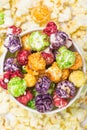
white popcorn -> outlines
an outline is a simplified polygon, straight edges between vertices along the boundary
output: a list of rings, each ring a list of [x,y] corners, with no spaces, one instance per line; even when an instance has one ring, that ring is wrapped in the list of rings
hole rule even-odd
[[[87,11],[87,0],[83,0],[82,2],[82,0],[78,0],[77,4],[78,6],[86,9]]]
[[[77,21],[77,24],[80,28],[80,26],[83,27],[81,26],[86,27],[87,27],[87,15],[83,14],[80,14],[73,19]]]
[[[27,23],[22,24],[22,27],[21,25],[22,30],[26,30],[31,31],[33,29],[38,29],[39,27],[39,25],[31,21],[29,22],[25,22]]]
[[[10,107],[8,102],[3,102],[1,103],[0,104],[0,114],[7,114],[5,113],[9,112],[9,107]]]
[[[63,11],[59,13],[58,20],[60,22],[65,22],[70,20],[71,18],[71,9],[68,7],[66,7]]]
[[[4,10],[4,24],[0,25],[0,27],[5,28],[14,24],[14,21],[11,16],[11,11],[10,10],[6,10],[5,12]]]
[[[77,1],[75,0],[61,0],[61,3],[73,4]]]
[[[32,4],[35,4],[36,7],[36,2],[38,1],[34,2],[36,1],[33,2],[33,0],[26,0],[26,3],[25,0],[20,0],[16,5],[17,10],[16,15],[19,17],[29,12],[29,8],[32,8],[30,7],[35,6]],[[41,0],[39,0],[39,1],[40,1]]]
[[[53,2],[50,0],[44,0],[44,4],[49,7],[53,7]]]
[[[10,7],[10,5],[9,0],[0,0],[0,8],[9,9]]]

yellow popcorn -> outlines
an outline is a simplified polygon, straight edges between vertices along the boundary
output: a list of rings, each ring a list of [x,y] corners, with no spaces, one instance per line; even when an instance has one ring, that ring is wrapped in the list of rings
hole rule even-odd
[[[86,84],[86,79],[85,75],[82,71],[78,70],[77,71],[73,71],[70,75],[69,77],[69,81],[71,81],[76,87],[80,87],[84,86],[85,82]]]
[[[16,108],[12,108],[10,112],[15,116],[20,117],[28,116],[27,115],[27,111],[21,108],[17,107]]]
[[[29,73],[24,75],[24,80],[26,81],[27,87],[34,87],[36,83],[36,79],[34,75]]]

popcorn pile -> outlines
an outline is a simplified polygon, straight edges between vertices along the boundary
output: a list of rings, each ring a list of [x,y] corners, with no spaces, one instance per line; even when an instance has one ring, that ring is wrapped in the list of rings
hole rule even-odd
[[[69,34],[74,41],[75,42],[82,48],[84,49],[83,55],[85,56],[85,60],[87,61],[87,57],[84,55],[87,55],[87,51],[86,53],[87,47],[86,48],[87,38],[86,39],[87,32],[87,22],[86,24],[87,18],[87,13],[86,15],[87,9],[86,7],[87,1],[85,0],[83,2],[80,0],[69,0],[71,1],[65,0],[67,1],[63,0],[38,0],[32,1],[34,0],[29,1],[27,0],[25,4],[25,2],[24,0],[18,1],[20,0],[3,0],[5,1],[1,1],[0,8],[0,13],[5,15],[1,15],[1,20],[5,22],[0,25],[0,29],[3,33],[6,32],[6,28],[9,26],[13,25],[20,26],[24,32],[26,30],[32,30],[30,29],[41,27],[46,25],[48,21],[55,21],[59,29]],[[4,51],[3,47],[1,50],[0,48],[0,52]],[[1,36],[0,34],[0,38],[1,40]]]
[[[72,51],[72,47],[74,47],[73,42],[70,38],[65,32],[58,30],[56,24],[53,22],[49,22],[43,30],[38,31],[33,31],[29,33],[21,38],[20,34],[22,30],[21,29],[14,26],[9,27],[7,31],[7,36],[3,45],[7,48],[9,55],[7,58],[5,58],[3,70],[4,70],[4,74],[2,78],[0,80],[0,86],[5,89],[7,89],[10,94],[14,97],[21,103],[26,106],[32,109],[32,105],[33,105],[33,109],[37,110],[39,112],[43,113],[55,110],[59,108],[61,108],[60,109],[64,107],[76,96],[78,91],[79,91],[79,87],[80,87],[84,86],[85,82],[86,81],[84,72],[82,70],[82,59],[81,55],[77,52]],[[28,47],[26,50],[25,47],[26,43]],[[39,74],[35,75],[32,73],[35,72]],[[22,38],[24,39],[26,35],[26,40],[23,41]],[[51,87],[53,86],[50,84],[52,84],[56,87]],[[65,72],[66,76],[63,76]],[[13,57],[10,56],[12,55]]]
[[[42,130],[46,129],[49,130],[53,129],[68,130],[73,129],[82,130],[87,129],[87,125],[85,122],[84,124],[84,128],[80,127],[80,123],[86,118],[87,114],[87,110],[79,107],[79,104],[82,103],[86,105],[87,103],[87,96],[86,94],[87,90],[85,86],[85,89],[82,94],[82,98],[81,96],[77,102],[76,102],[68,109],[61,113],[62,114],[58,113],[51,115],[42,115],[38,114],[38,115],[31,112],[26,111],[21,108],[10,99],[8,94],[7,91],[3,91],[0,87],[0,114],[0,129],[3,130],[21,130]],[[64,31],[70,35],[73,40],[74,41],[84,50],[83,54],[86,61],[87,63],[87,36],[87,12],[86,14],[87,10],[86,4],[87,6],[87,1],[85,0],[84,1],[80,0],[43,0],[42,4],[46,6],[48,9],[50,21],[55,21],[58,27],[58,28]],[[0,0],[0,10],[1,14],[3,11],[4,15],[4,24],[0,25],[0,56],[4,51],[3,42],[5,38],[6,28],[14,24],[21,27],[23,31],[27,30],[27,29],[31,30],[31,29],[40,27],[48,23],[42,23],[44,24],[38,23],[38,19],[40,17],[35,17],[38,15],[31,16],[31,10],[33,13],[33,8],[40,7],[41,5],[41,0],[37,0],[33,1],[26,0],[26,4],[24,0],[18,1],[20,0]],[[69,73],[70,72],[66,68],[66,71],[62,72],[65,74],[61,77],[65,79]],[[37,72],[33,72],[34,76],[39,74]],[[42,16],[43,15],[43,11],[42,10],[41,15]],[[26,45],[25,46],[26,48],[30,48]],[[23,66],[23,72],[25,72],[24,68]],[[31,72],[31,69],[27,71]],[[8,115],[8,112],[12,112],[10,113]],[[11,117],[10,119],[7,117]],[[37,20],[37,21],[33,21],[36,20]],[[26,36],[24,39],[25,40]],[[55,54],[56,56],[56,51]]]
[[[77,129],[78,130],[82,130],[87,129],[87,125],[85,122],[83,129],[80,124],[82,123],[85,118],[86,120],[87,114],[87,110],[85,109],[80,108],[79,105],[80,105],[78,101],[77,101],[67,109],[61,112],[62,113],[57,113],[48,115],[36,114],[32,112],[25,110],[17,105],[12,99],[11,101],[9,94],[5,91],[4,91],[0,88],[0,120],[0,129],[3,130],[20,130],[46,130],[52,130],[50,129],[56,130],[60,129],[61,130],[68,130],[72,129],[73,130]],[[87,99],[86,97],[85,99]]]

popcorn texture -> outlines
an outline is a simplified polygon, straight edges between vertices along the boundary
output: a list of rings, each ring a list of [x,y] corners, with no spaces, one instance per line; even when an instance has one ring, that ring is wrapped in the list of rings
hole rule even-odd
[[[82,92],[82,97],[79,98],[72,106],[65,110],[60,113],[58,113],[50,115],[44,115],[38,114],[38,115],[29,111],[27,111],[18,106],[16,103],[11,100],[7,92],[8,91],[3,91],[0,87],[0,130],[21,130],[46,130],[59,130],[57,129],[64,130],[82,130],[87,129],[87,125],[83,126],[84,128],[81,127],[80,124],[86,117],[87,115],[87,110],[85,109],[79,108],[80,103],[87,104],[87,96],[83,93]],[[87,51],[86,47],[87,43],[87,16],[87,0],[81,1],[83,0],[43,0],[43,3],[51,9],[51,16],[50,20],[56,22],[58,27],[62,30],[69,34],[71,37],[78,45],[79,46],[84,49],[84,54],[86,62],[87,62]],[[0,39],[4,38],[4,36],[1,36],[1,34],[6,32],[6,28],[9,24],[12,25],[14,24],[20,26],[23,30],[24,31],[28,29],[36,28],[41,27],[40,25],[33,21],[32,20],[31,15],[29,9],[30,7],[33,8],[39,5],[40,0],[31,1],[27,0],[25,4],[25,0],[18,1],[20,0],[0,0],[0,11],[4,10],[5,14],[5,24],[1,25],[0,25]],[[4,53],[3,43],[4,42],[0,42],[0,54]],[[61,16],[63,15],[62,11],[64,14],[64,18]],[[69,11],[68,13],[67,11],[67,7]],[[85,94],[87,90],[86,88],[85,92]],[[69,13],[69,15],[65,15]],[[64,12],[65,9],[66,9],[66,11]],[[67,17],[67,22],[66,19]]]

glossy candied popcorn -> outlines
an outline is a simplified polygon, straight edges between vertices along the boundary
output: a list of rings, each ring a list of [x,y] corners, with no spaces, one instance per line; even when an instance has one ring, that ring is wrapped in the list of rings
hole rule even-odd
[[[35,86],[37,92],[42,93],[42,94],[47,93],[47,89],[48,91],[51,84],[51,81],[47,78],[49,77],[44,76],[44,77],[38,79],[38,80]]]
[[[49,22],[46,26],[46,27],[43,31],[44,33],[50,36],[52,34],[57,32],[58,30],[57,29],[57,25],[53,22]]]
[[[76,89],[73,83],[67,80],[65,80],[60,82],[59,82],[56,87],[56,90],[55,91],[57,95],[61,98],[65,98],[74,97],[75,95]]]
[[[53,105],[52,96],[49,94],[40,94],[36,96],[35,100],[35,104],[36,108],[38,111],[43,113],[44,112],[51,111],[53,107]]]
[[[24,75],[24,80],[26,81],[27,87],[34,87],[36,83],[36,77],[32,74],[34,73],[28,73]]]
[[[85,85],[84,84],[86,83],[86,78],[83,71],[79,70],[75,70],[77,71],[73,71],[69,76],[69,81],[71,81],[76,87],[80,87]]]
[[[4,12],[1,12],[0,10],[0,25],[4,24]]]
[[[35,109],[35,100],[33,99],[29,101],[27,105],[29,108]]]
[[[27,103],[33,99],[33,95],[32,94],[30,91],[26,91],[25,94],[16,98],[19,102],[25,105],[27,105]]]
[[[62,75],[61,80],[64,80],[68,79],[70,72],[70,70],[68,69],[62,69]]]
[[[32,52],[30,52],[26,50],[20,50],[17,55],[17,60],[20,65],[26,65],[28,62],[28,55]]]
[[[65,99],[60,97],[60,95],[59,97],[55,91],[53,98],[53,100],[55,107],[61,108],[65,107],[68,103],[69,102]]]
[[[62,31],[58,30],[56,32],[51,34],[50,37],[50,44],[51,42],[50,48],[53,50],[58,50],[58,48],[64,45],[68,48],[70,48],[72,45],[72,41],[66,33]]]
[[[76,59],[74,65],[70,67],[70,69],[75,70],[80,69],[82,67],[83,63],[82,64],[82,59],[81,55],[77,52],[74,52],[75,54]]]
[[[60,81],[62,76],[62,71],[58,66],[56,62],[54,62],[46,71],[46,73],[50,80],[56,83]]]
[[[37,53],[34,53],[28,56],[28,67],[31,69],[36,71],[45,70],[46,64],[46,63],[40,52],[35,52]]]
[[[8,90],[14,97],[18,97],[24,94],[24,93],[26,89],[26,84],[25,80],[20,78],[21,77],[15,77],[11,79],[8,84]]]
[[[19,35],[22,31],[22,29],[18,27],[14,26],[16,25],[11,25],[13,26],[8,27],[7,31],[7,35],[12,34]]]
[[[4,70],[7,71],[14,71],[19,70],[19,68],[17,64],[15,62],[15,58],[7,58],[5,61],[4,66]]]
[[[66,33],[59,30],[57,30],[57,26],[54,22],[49,22],[46,27],[45,29],[41,30],[33,31],[22,37],[21,43],[21,47],[20,49],[15,51],[15,56],[13,53],[12,56],[14,58],[6,58],[4,68],[5,73],[7,73],[3,76],[5,77],[3,82],[4,86],[2,85],[3,89],[6,85],[7,86],[9,93],[13,96],[21,103],[27,107],[29,107],[32,109],[34,109],[39,112],[43,113],[56,110],[56,109],[65,107],[76,95],[79,90],[72,80],[72,73],[76,71],[70,67],[76,66],[78,59],[81,59],[79,60],[79,64],[77,68],[79,72],[82,66],[82,59],[79,53],[75,52],[73,50],[74,46],[72,41]],[[10,35],[19,37],[19,33],[18,35],[10,34]],[[54,39],[50,39],[52,35],[54,35]],[[24,46],[25,42],[28,47],[28,48]],[[10,54],[12,53],[14,52],[10,52]]]
[[[53,54],[48,52],[48,53],[44,51],[42,52],[41,53],[42,56],[45,60],[47,65],[51,65],[53,63],[54,59],[54,55]]]
[[[35,31],[31,33],[28,39],[29,43],[28,43],[31,49],[31,50],[35,51],[39,51],[43,50],[47,47],[48,47],[50,43],[49,44],[48,37],[47,35],[42,33],[39,31]]]
[[[6,36],[8,37],[5,39],[4,46],[12,53],[13,53],[20,49],[22,46],[20,38],[18,35],[13,35],[11,34]]]
[[[41,5],[35,7],[32,9],[31,10],[31,16],[33,20],[37,23],[42,25],[43,24],[47,23],[50,19],[51,15],[50,17],[50,10],[47,6],[43,5],[39,4]]]
[[[7,89],[7,83],[5,83],[3,78],[0,78],[0,87],[4,88],[2,89]]]
[[[70,68],[73,64],[74,66],[75,61],[75,57],[76,59],[74,52],[73,52],[69,50],[64,46],[60,47],[62,48],[59,48],[58,52],[59,52],[56,57],[56,61],[60,69],[61,67],[61,69]]]

